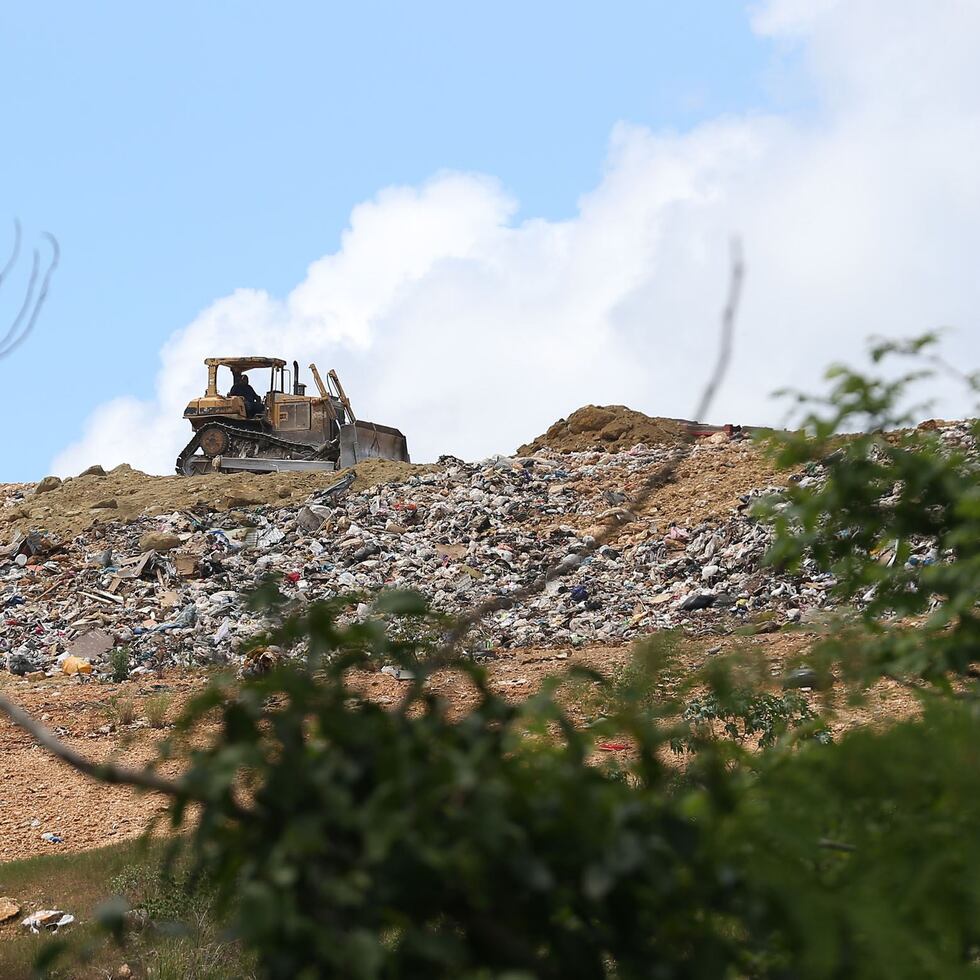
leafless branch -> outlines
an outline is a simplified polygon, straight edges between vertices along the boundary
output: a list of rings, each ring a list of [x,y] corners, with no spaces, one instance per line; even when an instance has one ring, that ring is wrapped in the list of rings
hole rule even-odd
[[[36,287],[40,269],[40,253],[35,249],[33,253],[31,274],[29,278],[27,288],[22,303],[18,312],[7,331],[0,340],[0,357],[5,356],[7,347],[15,341],[29,311],[33,305],[34,292]]]
[[[730,247],[731,264],[728,295],[721,316],[721,334],[718,351],[718,357],[714,370],[703,391],[692,418],[696,421],[705,421],[706,416],[729,366],[733,344],[734,328],[740,301],[744,274],[744,265],[741,243],[738,238],[733,238]]]
[[[51,247],[51,256],[42,278],[40,288],[35,299],[34,294],[40,272],[40,252],[34,249],[32,270],[24,300],[18,313],[7,332],[0,341],[0,358],[6,357],[25,341],[33,330],[41,310],[47,298],[51,280],[60,258],[60,247],[54,236],[48,233],[43,233]],[[17,246],[19,250],[19,223],[18,226]],[[7,265],[12,265],[13,258]]]
[[[14,221],[14,243],[10,257],[0,273],[0,285],[2,285],[3,281],[15,264],[19,256],[22,235],[20,221],[16,219]]]
[[[487,601],[459,620],[447,637],[442,652],[448,658],[475,625],[488,615],[509,608],[543,591],[549,582],[571,571],[608,542],[617,528],[615,520],[609,519],[604,529],[582,553],[567,558],[522,589]],[[731,262],[728,295],[721,317],[722,328],[718,359],[715,368],[700,397],[693,418],[697,421],[706,415],[729,366],[745,270],[740,241],[736,237],[731,244]],[[649,475],[633,498],[632,510],[641,511],[656,491],[671,481],[681,462],[690,455],[693,444],[689,443],[678,449]]]
[[[124,784],[165,794],[171,797],[187,796],[185,789],[179,781],[169,779],[148,768],[140,769],[122,766],[111,762],[94,762],[65,744],[52,732],[21,708],[0,696],[0,711],[7,715],[12,722],[30,734],[38,744],[79,772],[105,783]]]

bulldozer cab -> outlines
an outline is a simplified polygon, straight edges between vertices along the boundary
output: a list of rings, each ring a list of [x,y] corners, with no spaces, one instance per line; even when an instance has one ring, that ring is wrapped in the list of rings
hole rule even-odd
[[[205,362],[208,368],[208,386],[203,401],[213,402],[219,408],[225,403],[235,403],[227,406],[236,417],[246,417],[244,401],[240,396],[230,394],[233,388],[243,376],[247,376],[250,385],[262,400],[263,409],[253,417],[266,421],[273,431],[297,432],[308,431],[324,435],[334,421],[338,426],[348,422],[348,409],[341,397],[332,390],[321,392],[320,399],[306,395],[307,385],[299,380],[299,364],[294,361],[291,368],[285,360],[277,358],[255,357],[237,357],[233,358],[208,358]]]
[[[285,390],[287,369],[286,362],[280,359],[252,357],[254,358],[211,358],[206,361],[209,373],[205,398],[232,398],[231,389],[244,376],[248,376],[249,383],[262,398],[264,404],[268,410],[271,392]]]

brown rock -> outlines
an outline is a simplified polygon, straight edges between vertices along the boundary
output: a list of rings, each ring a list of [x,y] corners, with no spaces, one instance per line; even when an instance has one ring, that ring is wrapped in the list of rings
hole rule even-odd
[[[180,547],[182,543],[181,539],[176,535],[168,532],[158,531],[148,531],[141,536],[139,544],[141,551],[146,552],[148,551],[167,552]]]
[[[108,498],[97,502],[92,505],[92,509],[117,509],[119,505],[117,500],[114,498]]]
[[[89,467],[80,473],[79,477],[91,476],[100,477],[105,477],[107,474],[103,467],[98,464]]]
[[[9,897],[0,897],[0,922],[6,922],[20,914],[21,910],[21,906]]]
[[[175,557],[175,567],[177,573],[180,577],[187,578],[195,577],[198,573],[199,569],[199,561],[198,556],[191,554],[180,554]]]
[[[221,502],[224,507],[229,510],[237,508],[255,506],[264,503],[265,501],[262,495],[256,492],[245,490],[232,491],[223,497]]]
[[[35,493],[40,494],[49,492],[59,488],[62,484],[62,480],[56,476],[46,476],[38,483],[35,489]]]

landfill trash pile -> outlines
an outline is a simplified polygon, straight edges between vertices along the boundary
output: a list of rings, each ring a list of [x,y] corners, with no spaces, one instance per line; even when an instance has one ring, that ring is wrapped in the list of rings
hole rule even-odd
[[[826,591],[820,582],[775,581],[759,568],[768,533],[745,515],[745,505],[726,519],[687,528],[630,513],[628,496],[618,489],[668,459],[671,448],[639,445],[624,453],[548,453],[469,464],[447,457],[430,470],[358,491],[352,474],[302,499],[221,511],[175,510],[167,515],[100,524],[64,541],[43,531],[19,532],[0,551],[0,601],[4,622],[0,651],[9,672],[22,676],[55,672],[85,676],[109,673],[113,650],[126,647],[136,673],[172,666],[233,662],[264,623],[247,608],[245,597],[268,573],[278,574],[285,594],[302,601],[351,593],[369,594],[385,587],[416,589],[427,595],[435,608],[453,614],[522,589],[563,560],[576,565],[539,595],[486,619],[477,635],[483,648],[622,641],[654,629],[683,625],[707,630],[718,617],[822,605]],[[614,525],[609,544],[590,554],[595,537],[609,520]],[[706,446],[692,451],[723,454],[726,447]]]
[[[383,588],[418,589],[435,608],[453,615],[519,592],[560,564],[566,570],[543,590],[485,618],[471,636],[472,649],[615,644],[661,629],[681,627],[696,635],[722,634],[744,625],[762,633],[821,615],[831,604],[832,579],[804,563],[800,574],[781,574],[762,564],[772,533],[749,513],[754,499],[781,491],[777,482],[740,492],[723,512],[685,523],[667,503],[683,495],[686,476],[714,471],[714,498],[724,500],[760,467],[760,450],[745,440],[719,441],[713,437],[691,446],[674,483],[658,491],[641,514],[632,511],[631,490],[679,449],[639,444],[619,453],[538,451],[534,455],[469,463],[450,457],[370,487],[354,469],[303,497],[223,510],[184,507],[162,515],[98,524],[70,538],[60,539],[41,528],[17,532],[0,550],[0,659],[12,674],[31,677],[58,672],[84,679],[108,676],[122,649],[135,674],[181,665],[237,664],[260,669],[276,658],[277,650],[260,651],[257,663],[244,664],[244,647],[265,625],[248,607],[246,597],[268,574],[278,575],[283,593],[299,603],[353,593],[365,595],[350,615],[371,615],[370,595]],[[961,445],[967,428],[951,426],[942,438]],[[793,479],[819,480],[817,467]],[[595,538],[607,527],[607,543],[595,549]],[[919,559],[931,560],[927,543]]]

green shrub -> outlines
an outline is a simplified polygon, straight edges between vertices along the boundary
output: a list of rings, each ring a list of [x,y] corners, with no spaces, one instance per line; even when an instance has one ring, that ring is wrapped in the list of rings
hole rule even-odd
[[[110,675],[113,681],[120,683],[128,679],[130,673],[131,663],[131,653],[130,648],[126,646],[113,648],[109,655],[109,659]]]

